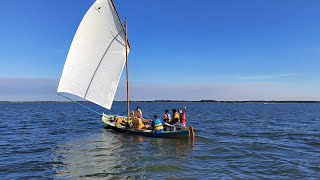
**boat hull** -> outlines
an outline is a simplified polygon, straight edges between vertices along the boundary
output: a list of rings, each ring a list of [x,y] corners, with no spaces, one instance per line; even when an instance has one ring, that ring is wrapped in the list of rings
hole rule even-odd
[[[120,133],[130,134],[156,138],[192,138],[194,137],[193,133],[193,129],[191,125],[189,128],[189,129],[174,131],[164,131],[160,133],[155,133],[154,131],[150,130],[138,130],[130,128],[120,127],[115,126],[115,123],[110,121],[105,118],[102,118],[102,120],[106,125],[107,123],[107,129],[112,129]]]
[[[169,132],[164,131],[160,133],[155,133],[154,131],[150,132],[141,131],[132,129],[122,128],[118,128],[114,126],[107,125],[107,128],[112,129],[118,132],[123,133],[129,134],[140,135],[148,137],[161,138],[189,138],[190,136],[189,130],[177,131],[167,131]]]

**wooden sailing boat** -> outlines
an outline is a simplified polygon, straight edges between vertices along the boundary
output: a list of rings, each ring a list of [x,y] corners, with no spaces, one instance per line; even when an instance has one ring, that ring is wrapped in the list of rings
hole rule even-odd
[[[57,93],[70,93],[92,102],[107,109],[111,108],[121,75],[125,64],[126,64],[127,109],[127,117],[122,117],[128,120],[130,119],[129,81],[128,78],[128,55],[130,48],[127,36],[127,23],[125,21],[123,26],[114,4],[112,0],[96,0],[84,16],[78,28],[71,45],[60,80]],[[95,111],[102,116],[102,120],[112,128],[121,132],[125,132],[150,136],[155,136],[152,130],[138,131],[124,127],[116,127],[114,123],[109,120],[110,115],[101,114]],[[171,132],[161,133],[155,137],[185,137],[194,136],[192,127],[189,129]]]

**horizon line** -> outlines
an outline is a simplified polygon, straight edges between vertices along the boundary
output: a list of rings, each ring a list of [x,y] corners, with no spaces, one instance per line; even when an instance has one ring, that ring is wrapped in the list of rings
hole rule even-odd
[[[207,103],[205,102],[220,103],[320,103],[320,101],[312,100],[136,100],[133,101],[129,101],[132,102],[160,102],[158,103],[165,102],[202,102]],[[40,101],[39,100],[33,101],[4,101],[0,100],[0,103],[47,103],[72,103],[72,101],[65,101],[61,100],[55,101],[46,100]],[[92,102],[84,100],[76,101],[77,102],[79,102],[92,103]],[[124,100],[120,100],[122,101],[113,101],[116,103],[120,102],[120,103],[124,102],[128,102]]]

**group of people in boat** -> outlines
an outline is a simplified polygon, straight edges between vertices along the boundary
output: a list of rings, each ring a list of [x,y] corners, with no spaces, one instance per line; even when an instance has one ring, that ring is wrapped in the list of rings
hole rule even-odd
[[[150,129],[154,131],[156,133],[160,133],[163,131],[175,131],[177,127],[178,129],[182,129],[186,127],[186,114],[187,108],[185,107],[182,109],[177,109],[179,110],[173,109],[172,112],[172,116],[167,109],[164,112],[164,114],[162,118],[160,118],[156,115],[154,115],[153,120],[148,120],[143,118],[143,114],[141,108],[137,106],[135,114],[133,111],[131,114],[131,118],[127,122],[123,119],[119,117],[115,117],[115,125],[118,127],[124,126],[128,128],[133,128],[137,130],[141,130]]]
[[[180,124],[180,125],[185,127],[186,125],[186,107],[184,107],[182,111],[182,109],[178,109],[178,111],[175,109],[172,110],[172,117],[168,110],[165,110],[164,114],[163,119],[166,123],[168,123],[172,125],[176,124]]]

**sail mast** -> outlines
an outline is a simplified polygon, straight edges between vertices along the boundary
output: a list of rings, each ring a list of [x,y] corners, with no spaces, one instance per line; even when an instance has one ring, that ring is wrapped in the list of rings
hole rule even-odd
[[[118,13],[115,5],[113,1],[114,0],[110,0],[113,7],[116,13],[118,19],[121,25],[123,33],[126,34],[125,26],[124,28],[121,21],[121,19]],[[127,40],[128,48],[131,48],[130,45],[128,38]]]
[[[125,37],[126,49],[126,87],[127,103],[127,115],[129,120],[130,114],[130,103],[129,92],[129,88],[128,71],[128,50],[130,47],[130,45],[128,41],[127,32],[127,22],[125,17],[124,26],[123,28],[120,17],[118,13],[115,5],[113,1],[114,0],[110,0],[115,11],[117,15],[119,21],[122,27],[122,29],[124,33]]]
[[[124,27],[125,29],[125,34],[126,50],[126,85],[127,101],[127,111],[128,119],[129,121],[130,113],[130,105],[129,90],[129,84],[128,73],[129,75],[128,70],[128,45],[127,30],[127,21],[125,17]]]

